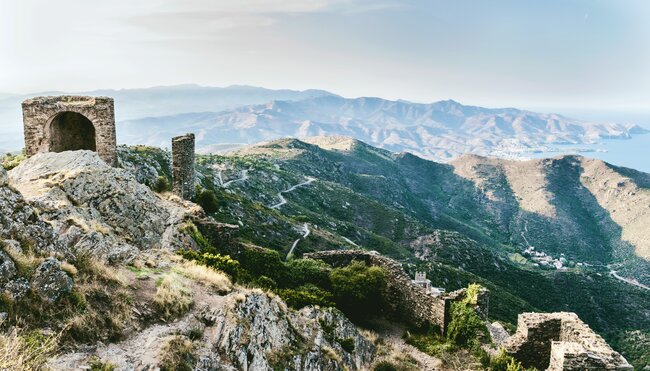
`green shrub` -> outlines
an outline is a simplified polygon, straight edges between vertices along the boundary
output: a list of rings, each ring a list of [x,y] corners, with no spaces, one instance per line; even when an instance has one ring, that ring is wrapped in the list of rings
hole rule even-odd
[[[489,371],[526,371],[522,364],[509,355],[502,349],[501,349],[497,356],[491,358],[489,364]]]
[[[158,176],[155,181],[151,187],[153,191],[158,193],[167,192],[172,190],[172,186],[170,181],[169,181],[167,177],[163,176]]]
[[[399,371],[399,369],[392,363],[388,361],[381,361],[375,365],[373,369],[375,371]]]
[[[287,271],[285,265],[281,259],[279,253],[276,251],[264,248],[249,246],[244,246],[238,259],[242,267],[252,274],[253,277],[266,276],[272,279],[276,282],[286,282]]]
[[[341,346],[346,352],[350,353],[354,352],[355,348],[355,345],[354,338],[349,337],[351,338],[339,339],[338,338],[338,342]]]
[[[115,365],[109,362],[105,362],[96,356],[93,356],[89,361],[90,370],[93,371],[114,371],[115,369]]]
[[[274,289],[277,287],[277,283],[272,279],[266,276],[259,276],[255,281],[256,285],[263,288],[270,289]]]
[[[480,344],[481,338],[487,337],[488,331],[484,321],[479,317],[471,306],[466,303],[462,302],[452,302],[451,307],[451,320],[448,327],[447,339],[459,346],[470,348],[477,348]]]
[[[307,283],[311,283],[320,287],[325,288],[330,287],[330,283],[329,274],[332,268],[320,260],[306,259],[295,259],[286,263],[289,277],[289,284],[292,286],[299,286]]]
[[[338,308],[353,318],[360,319],[380,314],[384,305],[382,297],[382,293],[386,285],[386,273],[384,269],[376,266],[369,267],[363,262],[356,262],[356,261],[347,266],[331,270],[330,277],[333,293]]]
[[[197,194],[196,199],[196,203],[200,205],[207,214],[211,214],[217,212],[219,207],[219,203],[215,193],[211,190],[204,190]]]
[[[180,232],[186,233],[195,241],[199,248],[202,253],[216,253],[216,249],[211,243],[208,239],[207,240],[193,223],[189,222],[180,228]]]
[[[307,284],[294,289],[280,289],[275,292],[289,305],[297,310],[308,305],[317,305],[323,307],[329,307],[334,306],[332,299],[332,295],[330,292],[323,290],[312,284]]]
[[[202,253],[190,250],[182,250],[182,249],[177,252],[186,259],[196,261],[200,264],[217,269],[230,275],[233,280],[236,281],[242,276],[242,272],[239,261],[233,259],[228,255],[223,255],[216,253]]]

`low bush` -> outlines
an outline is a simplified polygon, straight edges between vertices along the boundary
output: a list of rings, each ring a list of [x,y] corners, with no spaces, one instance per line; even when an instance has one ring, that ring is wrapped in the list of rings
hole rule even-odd
[[[333,269],[330,274],[333,295],[338,308],[351,317],[355,319],[366,319],[373,316],[381,314],[381,309],[385,306],[382,297],[382,293],[385,288],[386,282],[386,273],[384,269],[379,267],[374,266],[368,267],[365,263],[356,261],[345,267]]]
[[[462,301],[460,302],[453,302],[451,305],[451,320],[448,326],[447,335],[448,340],[459,346],[474,349],[479,347],[481,340],[488,337],[488,331],[484,321],[478,316],[472,306]]]
[[[159,367],[161,371],[189,371],[193,370],[196,362],[196,357],[194,354],[194,345],[187,337],[180,335],[174,335],[168,339],[162,347]]]
[[[154,192],[159,193],[168,192],[172,190],[172,186],[170,181],[169,181],[167,177],[163,176],[158,176],[155,181],[151,187],[151,188]]]
[[[198,264],[193,261],[187,261],[178,267],[178,271],[183,275],[212,287],[222,294],[230,291],[232,287],[230,280],[225,274],[205,265]]]
[[[157,290],[154,296],[153,300],[160,314],[166,318],[171,318],[185,313],[190,308],[193,303],[192,294],[190,290],[182,281],[181,277],[174,273],[168,273],[161,278],[157,284]]]
[[[215,193],[211,190],[203,190],[197,194],[196,199],[196,203],[200,205],[207,214],[211,214],[217,212],[219,207],[219,203]]]
[[[527,369],[522,366],[522,364],[509,355],[502,349],[501,349],[499,353],[495,356],[490,359],[489,364],[489,371],[526,371]],[[535,369],[528,369],[529,371],[533,371]]]
[[[38,332],[31,331],[27,333],[16,327],[4,334],[0,333],[0,370],[32,370],[43,369],[50,358],[54,355],[57,348],[58,339],[58,335],[44,335]]]
[[[320,288],[312,284],[307,284],[294,289],[280,289],[275,291],[289,306],[298,309],[308,305],[317,305],[323,307],[329,307],[334,306],[331,293]]]

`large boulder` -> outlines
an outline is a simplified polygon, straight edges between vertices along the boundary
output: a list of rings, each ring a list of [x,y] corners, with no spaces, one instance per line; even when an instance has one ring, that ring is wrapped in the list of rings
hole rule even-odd
[[[56,301],[62,295],[71,292],[73,287],[73,279],[65,273],[61,268],[60,262],[54,258],[46,258],[38,267],[31,281],[31,288],[43,299],[52,302]]]
[[[112,260],[127,260],[141,250],[165,247],[173,249],[182,245],[178,230],[183,221],[195,210],[183,203],[162,199],[147,187],[137,182],[132,173],[122,169],[113,168],[100,159],[96,153],[91,151],[67,151],[58,153],[41,153],[30,157],[9,172],[9,183],[21,193],[40,213],[41,217],[54,227],[63,243],[77,251],[86,250]]]

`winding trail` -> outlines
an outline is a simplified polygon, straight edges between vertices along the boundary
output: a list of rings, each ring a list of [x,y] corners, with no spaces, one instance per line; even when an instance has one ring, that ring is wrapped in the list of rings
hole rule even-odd
[[[293,191],[299,187],[303,186],[308,185],[316,180],[316,178],[311,177],[307,177],[307,180],[301,183],[295,185],[286,190],[280,192],[279,191],[277,195],[280,200],[280,202],[269,207],[273,209],[276,209],[282,206],[287,203],[287,201],[283,195],[284,193],[288,193]]]
[[[219,177],[222,182],[222,187],[226,188],[231,184],[249,179],[248,174],[249,169],[246,170],[242,170],[241,173],[241,177],[237,179],[231,180],[224,183],[221,175],[221,171],[218,172]]]
[[[310,234],[311,232],[307,223],[304,223],[303,228],[303,235],[299,238],[294,241],[286,257],[286,260],[289,260],[293,255],[295,249],[300,240],[307,238]]]
[[[359,245],[358,245],[354,242],[348,238],[344,236],[341,236],[345,241],[352,245],[356,247],[359,247]]]
[[[524,219],[524,231],[521,231],[521,236],[525,242],[527,246],[527,248],[533,248],[535,247],[531,246],[528,240],[525,235],[526,234],[528,233],[528,220]]]
[[[615,278],[621,281],[626,283],[643,289],[650,290],[650,287],[640,283],[638,281],[631,279],[629,279],[619,275],[618,274],[616,270],[611,270],[610,268],[609,274]]]

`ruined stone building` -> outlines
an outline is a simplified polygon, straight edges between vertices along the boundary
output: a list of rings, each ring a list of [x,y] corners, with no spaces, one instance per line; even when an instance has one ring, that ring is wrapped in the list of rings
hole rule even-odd
[[[195,194],[195,173],[194,169],[195,157],[195,135],[190,133],[185,135],[172,138],[172,160],[173,192],[181,198],[189,200],[193,199]]]
[[[49,97],[37,97],[26,100],[22,103],[26,157],[42,152],[59,152],[71,150],[87,150],[96,151],[101,159],[113,166],[117,166],[114,103],[113,98],[103,97],[75,96],[53,96]]]

